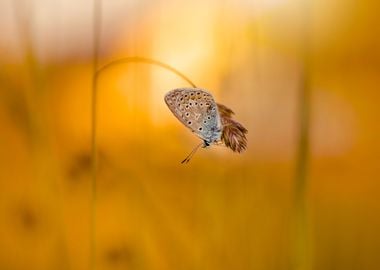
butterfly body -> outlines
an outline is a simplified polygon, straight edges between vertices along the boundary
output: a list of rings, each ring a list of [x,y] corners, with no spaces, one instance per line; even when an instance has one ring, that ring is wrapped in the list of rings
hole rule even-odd
[[[246,139],[245,135],[248,131],[240,124],[232,119],[233,114],[232,110],[223,105],[216,103],[212,95],[207,90],[199,88],[180,88],[169,91],[164,98],[167,105],[171,111],[179,121],[199,137],[203,140],[203,149],[214,144],[223,144],[236,152],[242,152],[246,147]]]

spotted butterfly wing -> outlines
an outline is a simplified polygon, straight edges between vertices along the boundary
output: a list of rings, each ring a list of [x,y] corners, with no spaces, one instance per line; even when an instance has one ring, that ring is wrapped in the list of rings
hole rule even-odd
[[[188,128],[203,140],[209,144],[219,141],[221,138],[222,130],[220,117],[217,106],[211,94],[203,89],[197,88],[178,88],[180,89],[175,89],[169,92],[165,95],[165,101],[168,107],[177,118],[181,122]]]

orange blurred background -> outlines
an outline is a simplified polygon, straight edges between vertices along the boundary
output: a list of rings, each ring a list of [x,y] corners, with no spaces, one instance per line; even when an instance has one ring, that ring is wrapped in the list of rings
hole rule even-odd
[[[92,259],[97,269],[324,269],[380,269],[380,200],[380,124],[380,32],[378,14],[380,4],[375,1],[229,0],[156,1],[118,0],[0,0],[0,269],[89,269]],[[114,67],[104,72],[98,82],[97,130],[98,140],[97,194],[95,209],[91,185],[91,111],[94,38],[94,4],[99,2],[99,67],[118,58],[135,55],[153,58],[169,64],[185,74],[198,86],[210,90],[217,101],[234,109],[237,118],[248,130],[248,150],[240,155],[221,147],[202,149],[186,167],[179,163],[199,141],[170,112],[162,98],[171,89],[191,86],[176,75],[160,67],[136,63]],[[96,210],[95,237],[91,232],[92,208]],[[95,257],[91,257],[91,245],[95,243]]]

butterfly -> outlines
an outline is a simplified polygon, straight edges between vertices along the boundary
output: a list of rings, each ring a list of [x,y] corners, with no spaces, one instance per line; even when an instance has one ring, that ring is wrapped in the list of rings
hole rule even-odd
[[[171,111],[177,119],[199,137],[203,142],[195,147],[192,151],[181,163],[187,163],[195,153],[201,146],[205,148],[211,145],[223,145],[239,153],[245,150],[247,146],[247,140],[246,135],[248,131],[239,123],[232,119],[233,111],[224,105],[216,103],[212,95],[207,90],[199,88],[180,88],[169,91],[164,98],[165,102]]]

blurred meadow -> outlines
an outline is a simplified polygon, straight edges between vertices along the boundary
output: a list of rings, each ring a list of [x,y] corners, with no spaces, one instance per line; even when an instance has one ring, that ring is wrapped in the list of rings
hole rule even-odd
[[[0,270],[42,269],[127,269],[172,270],[225,269],[370,270],[380,269],[380,25],[378,1],[226,0],[159,1],[135,0],[0,0]],[[179,70],[200,87],[210,90],[217,101],[234,109],[237,120],[248,128],[248,150],[240,155],[220,146],[201,149],[187,166],[179,163],[199,141],[171,113],[162,99],[166,92],[178,87],[190,87],[189,83],[169,71],[154,65],[135,63],[114,66],[104,71],[97,81],[96,160],[93,164],[91,128],[94,70],[114,60],[129,56],[143,56],[161,61]]]

